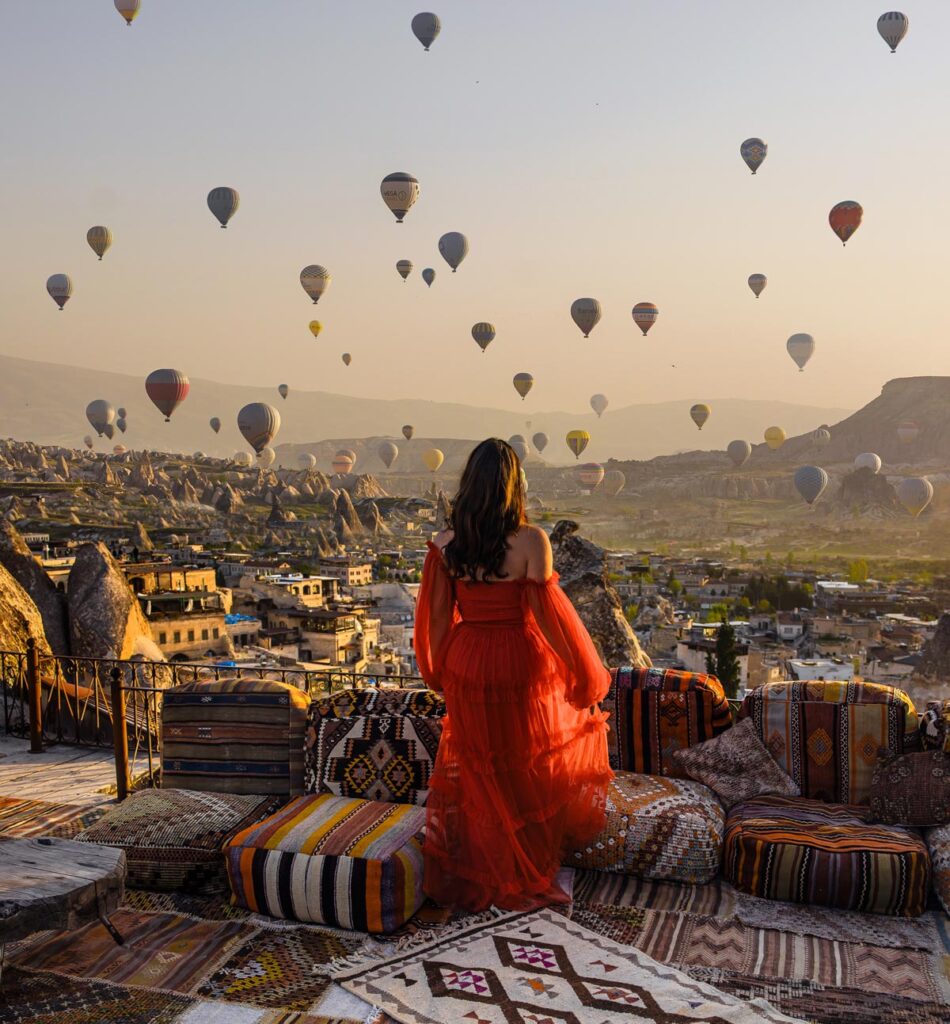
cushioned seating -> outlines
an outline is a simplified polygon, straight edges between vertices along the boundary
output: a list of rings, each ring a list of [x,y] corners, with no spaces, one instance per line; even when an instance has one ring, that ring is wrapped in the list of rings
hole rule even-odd
[[[138,792],[112,809],[90,828],[75,837],[79,841],[120,848],[125,851],[127,867],[126,883],[128,887],[205,893],[227,890],[227,881],[221,849],[225,839],[274,812],[280,804],[280,798],[174,790],[149,789]]]
[[[778,764],[796,781],[804,797],[841,804],[864,805],[869,801],[871,778],[881,747],[896,755],[902,753],[909,742],[916,739],[917,715],[910,698],[903,691],[880,684],[817,681],[772,683],[747,694],[738,717],[752,717],[761,738]]]
[[[350,689],[313,702],[310,707],[305,746],[305,782],[307,792],[422,805],[426,800],[442,729],[441,720],[445,714],[444,700],[439,694],[427,689],[382,688],[358,690]]]
[[[924,836],[931,859],[934,890],[945,911],[950,915],[950,825],[943,825],[925,830]]]
[[[218,680],[190,682],[165,691],[162,700],[162,786],[187,789],[250,794],[302,795],[303,789],[303,743],[310,698],[304,691],[281,682],[251,678],[231,678]]]
[[[568,866],[629,874],[647,878],[698,884],[707,882],[718,873],[726,815],[715,794],[702,783],[619,771],[610,785],[607,798],[607,822],[604,831],[564,860]]]
[[[730,811],[726,824],[723,858],[723,874],[737,889],[765,898],[883,914],[918,915],[925,909],[930,878],[930,864],[927,849],[919,833],[899,827],[866,823],[867,810],[796,797],[764,796],[738,805]]]
[[[373,932],[389,932],[405,923],[423,903],[421,831],[425,821],[424,808],[326,795],[314,795],[296,798],[267,819],[240,832],[225,844],[225,858],[234,903],[247,909],[276,917]]]
[[[731,726],[732,717],[722,686],[714,676],[663,669],[636,669],[628,666],[613,670],[610,691],[601,706],[611,713],[608,738],[611,768],[618,770],[686,779],[686,773],[671,757],[673,751],[709,740]]]

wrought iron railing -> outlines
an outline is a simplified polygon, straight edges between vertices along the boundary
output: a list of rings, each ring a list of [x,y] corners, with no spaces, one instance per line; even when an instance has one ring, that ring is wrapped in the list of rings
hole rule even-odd
[[[425,686],[420,676],[390,676],[333,668],[311,670],[265,666],[241,667],[175,662],[168,663],[42,655],[31,641],[26,652],[0,652],[0,679],[5,732],[31,738],[31,752],[41,752],[46,744],[66,744],[114,749],[118,792],[121,799],[129,789],[129,764],[143,763],[147,780],[158,772],[161,738],[161,704],[164,691],[181,683],[239,676],[281,682],[298,687],[314,698],[349,688],[364,688],[386,683],[408,686]]]

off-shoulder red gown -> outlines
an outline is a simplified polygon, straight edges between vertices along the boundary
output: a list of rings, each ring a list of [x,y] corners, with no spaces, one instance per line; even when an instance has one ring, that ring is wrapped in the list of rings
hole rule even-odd
[[[612,775],[608,762],[606,713],[591,707],[605,696],[610,681],[590,638],[555,576],[542,583],[524,579],[483,582],[452,581],[438,548],[430,543],[417,605],[415,643],[418,665],[427,684],[444,691],[447,713],[427,803],[424,891],[441,905],[474,910],[496,907],[521,910],[568,899],[554,883],[566,842],[588,840],[603,827],[607,784]]]

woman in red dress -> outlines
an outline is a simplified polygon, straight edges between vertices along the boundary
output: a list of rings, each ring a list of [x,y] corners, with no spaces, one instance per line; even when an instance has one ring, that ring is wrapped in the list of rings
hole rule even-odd
[[[415,642],[418,665],[427,684],[445,695],[447,714],[427,802],[424,889],[441,905],[476,911],[492,906],[519,911],[569,899],[554,882],[567,844],[591,839],[603,826],[607,784],[612,776],[608,761],[606,715],[595,706],[608,691],[609,676],[575,610],[558,585],[547,534],[527,523],[520,466],[514,450],[502,440],[490,439],[476,446],[467,462],[453,506],[450,525],[429,546],[417,607]]]

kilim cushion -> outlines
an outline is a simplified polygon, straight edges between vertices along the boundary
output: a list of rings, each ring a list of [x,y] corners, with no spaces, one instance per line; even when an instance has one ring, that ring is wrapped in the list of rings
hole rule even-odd
[[[950,915],[950,824],[926,830],[924,837],[930,854],[933,873],[933,885],[937,896],[945,911]]]
[[[322,793],[401,803],[425,804],[442,729],[441,720],[445,713],[444,699],[428,689],[374,689],[349,690],[314,701],[310,708],[305,747],[305,785],[308,793]]]
[[[692,778],[710,787],[719,797],[727,809],[738,803],[756,796],[768,794],[799,795],[798,786],[776,763],[759,738],[753,721],[746,719],[714,738],[696,746],[674,751],[673,760]]]
[[[826,804],[818,800],[767,795],[735,806],[727,818],[723,859],[723,875],[740,890],[765,898],[876,913],[915,916],[924,911],[930,879],[930,859],[921,835],[899,827],[868,823],[865,808]]]
[[[610,689],[601,706],[610,713],[608,741],[611,767],[617,770],[685,778],[687,773],[672,760],[672,752],[710,739],[729,728],[732,722],[730,709],[720,682],[711,675],[660,669],[640,669],[627,666],[613,670]]]
[[[248,678],[189,682],[164,692],[162,710],[162,783],[164,787],[225,793],[293,796],[303,793],[303,744],[309,698],[305,692],[281,682]]]
[[[870,794],[871,777],[882,746],[895,754],[903,753],[906,743],[917,731],[917,715],[910,699],[904,691],[876,683],[817,682],[774,682],[751,692],[742,703],[739,718],[751,717],[762,740],[778,764],[797,782],[803,796],[837,804],[866,805]]]
[[[629,874],[646,878],[698,884],[707,882],[718,873],[725,820],[725,814],[715,795],[701,783],[619,771],[610,784],[607,797],[607,821],[603,832],[565,858],[567,866]]]
[[[233,836],[226,844],[225,857],[234,904],[273,917],[318,923],[371,932],[389,932],[401,926],[419,909],[424,899],[422,888],[423,863],[420,834],[425,822],[424,808],[325,795],[298,797],[265,820]]]
[[[127,887],[209,893],[227,890],[227,882],[221,849],[227,838],[278,809],[280,798],[181,790],[149,789],[136,792],[112,808],[96,823],[76,837],[77,841],[121,848],[127,854]]]
[[[869,804],[869,820],[889,824],[916,827],[924,827],[950,824],[950,755],[940,750],[926,750],[885,758],[874,768]]]
[[[919,727],[922,744],[927,749],[935,749],[950,753],[950,699],[939,701],[932,701],[928,702],[926,711],[922,714]]]

